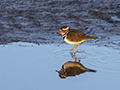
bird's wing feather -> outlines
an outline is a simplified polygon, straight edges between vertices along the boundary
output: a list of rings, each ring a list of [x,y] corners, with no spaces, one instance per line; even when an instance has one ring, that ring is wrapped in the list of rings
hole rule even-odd
[[[82,40],[87,36],[85,34],[80,31],[76,30],[70,30],[67,34],[67,39],[71,39],[69,40],[77,42]]]
[[[73,76],[81,74],[85,72],[86,72],[86,71],[80,68],[75,66],[76,67],[69,67],[66,71],[66,72],[68,76]]]

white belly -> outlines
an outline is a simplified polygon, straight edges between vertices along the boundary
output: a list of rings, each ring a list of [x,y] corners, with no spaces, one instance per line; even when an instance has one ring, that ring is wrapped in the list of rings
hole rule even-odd
[[[69,44],[78,44],[84,42],[85,40],[80,41],[78,42],[74,42],[69,40],[65,38],[64,41]]]

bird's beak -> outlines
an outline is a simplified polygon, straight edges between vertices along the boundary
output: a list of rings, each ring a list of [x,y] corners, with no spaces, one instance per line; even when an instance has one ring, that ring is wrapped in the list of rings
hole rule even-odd
[[[60,33],[61,33],[61,31],[57,32]]]
[[[55,71],[59,73],[59,71],[55,70]]]

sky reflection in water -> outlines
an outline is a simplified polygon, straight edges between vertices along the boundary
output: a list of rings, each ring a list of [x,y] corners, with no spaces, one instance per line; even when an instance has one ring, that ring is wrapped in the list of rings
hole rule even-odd
[[[87,72],[83,74],[78,75],[75,77],[68,77],[65,79],[60,79],[58,75],[59,74],[54,71],[60,69],[65,62],[70,61],[74,61],[74,58],[71,57],[70,51],[71,45],[64,44],[59,46],[59,47],[55,45],[40,45],[18,42],[20,43],[12,43],[8,45],[1,45],[0,48],[0,54],[1,58],[0,63],[0,74],[1,72],[0,81],[0,90],[34,90],[38,90],[42,89],[46,90],[51,89],[55,89],[59,90],[64,89],[74,90],[72,89],[81,90],[89,90],[87,89],[94,90],[111,90],[116,89],[116,90],[120,89],[119,83],[120,81],[120,72],[119,67],[120,69],[120,63],[119,58],[120,60],[120,55],[119,51],[110,49],[105,47],[100,47],[87,45],[85,44],[80,46],[77,50],[76,57],[80,58],[82,63],[85,67],[96,70],[98,71],[95,73],[89,73]]]

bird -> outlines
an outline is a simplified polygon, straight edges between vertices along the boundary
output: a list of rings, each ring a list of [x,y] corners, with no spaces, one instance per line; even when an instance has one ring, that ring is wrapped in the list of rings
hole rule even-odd
[[[71,50],[73,50],[75,47],[74,54],[76,51],[77,47],[81,45],[81,43],[87,40],[94,39],[94,40],[99,38],[95,37],[89,36],[80,31],[81,30],[72,29],[67,26],[63,26],[59,29],[61,30],[57,33],[60,33],[62,36],[64,41],[69,44],[73,44],[74,45]],[[77,44],[78,44],[78,45],[77,46]]]
[[[83,66],[80,62],[73,61],[69,61],[65,63],[62,65],[62,67],[60,71],[56,71],[58,70],[55,71],[59,73],[59,77],[63,79],[64,79],[69,76],[74,76],[87,72],[96,72],[96,70],[89,69]]]

